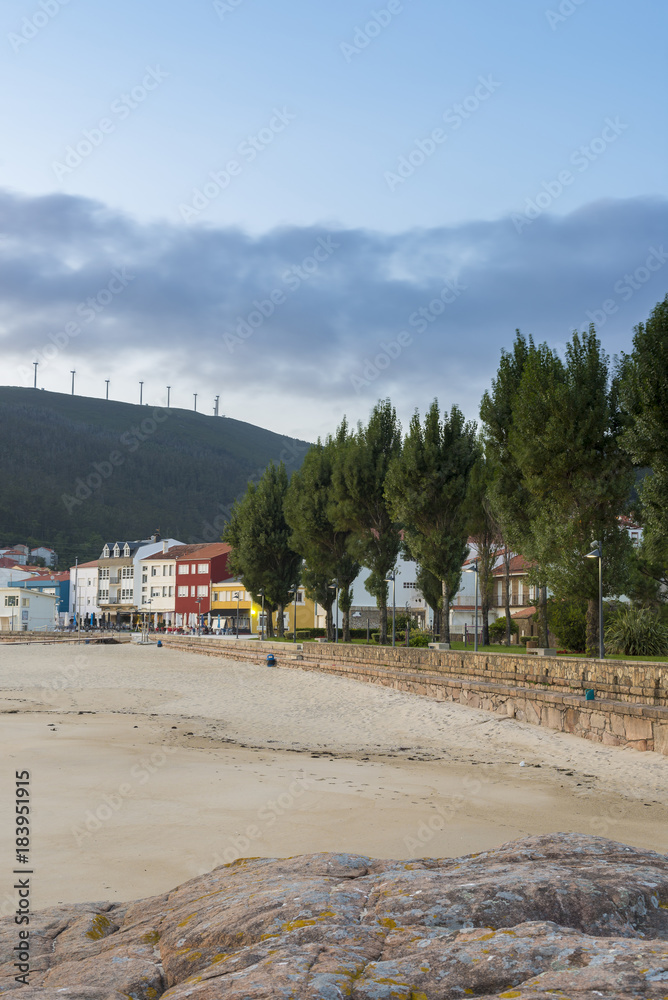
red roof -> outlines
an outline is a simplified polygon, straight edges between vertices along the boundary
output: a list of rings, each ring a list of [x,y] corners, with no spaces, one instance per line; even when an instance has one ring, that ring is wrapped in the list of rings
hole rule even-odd
[[[98,568],[98,560],[93,560],[95,561],[91,561],[84,563],[79,563],[78,566],[79,569],[86,568]],[[75,567],[71,567],[71,569],[75,569]]]
[[[166,552],[160,551],[150,556],[144,557],[147,559],[162,559],[166,558],[179,559],[191,558],[197,556],[205,559],[224,554],[231,551],[231,546],[226,543],[219,542],[217,543],[203,543],[176,545],[171,546]]]
[[[533,616],[536,612],[536,607],[532,606],[520,610],[514,613],[510,616],[514,619],[527,619]]]
[[[513,574],[526,573],[535,566],[534,562],[527,560],[521,555],[516,555],[511,558],[510,563],[510,573]],[[492,576],[505,576],[505,566],[502,564],[493,570]]]

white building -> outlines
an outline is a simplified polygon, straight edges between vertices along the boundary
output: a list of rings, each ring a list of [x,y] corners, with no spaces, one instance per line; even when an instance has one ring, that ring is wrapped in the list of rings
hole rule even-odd
[[[97,617],[102,613],[98,603],[99,582],[98,577],[98,560],[80,564],[70,568],[70,589],[69,614],[75,617],[77,621],[84,620],[92,614]]]
[[[417,563],[405,560],[399,556],[396,566],[396,578],[394,582],[394,600],[397,614],[408,612],[416,617],[422,627],[428,627],[431,619],[431,613],[424,597],[418,588],[416,580]],[[351,628],[366,628],[368,618],[371,629],[377,629],[379,624],[379,614],[375,597],[369,593],[365,585],[371,573],[369,569],[363,566],[353,586],[353,597],[350,622]],[[388,611],[391,616],[393,601],[393,582],[388,582]]]
[[[44,560],[45,566],[51,567],[55,567],[57,563],[57,554],[53,549],[43,546],[41,546],[30,550],[31,561],[40,558]]]
[[[44,631],[53,629],[57,623],[57,596],[50,594],[45,594],[17,587],[0,587],[0,631],[4,632],[13,631]]]
[[[169,627],[175,625],[176,565],[176,552],[170,556],[170,548],[180,551],[185,547],[178,543],[171,543],[167,539],[160,541],[160,548],[155,553],[146,555],[140,560],[139,569],[141,576],[141,584],[136,586],[135,592],[138,609],[153,615],[155,625],[159,620]]]

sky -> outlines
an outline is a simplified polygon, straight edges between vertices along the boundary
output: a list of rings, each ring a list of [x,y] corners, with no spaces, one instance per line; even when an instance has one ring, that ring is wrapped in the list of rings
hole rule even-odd
[[[405,426],[416,408],[423,414],[434,398],[476,420],[480,398],[494,376],[502,349],[511,348],[516,328],[562,351],[573,332],[593,322],[610,355],[631,348],[632,331],[668,291],[668,133],[666,122],[668,7],[644,0],[632,6],[620,0],[459,0],[190,0],[115,0],[13,0],[0,9],[1,146],[0,157],[0,382],[30,386],[38,360],[38,387],[68,393],[74,369],[76,393],[110,398],[139,402],[163,406],[169,384],[172,405],[211,412],[217,395],[221,413],[311,441],[334,430],[343,417],[365,420],[377,399],[391,397]]]

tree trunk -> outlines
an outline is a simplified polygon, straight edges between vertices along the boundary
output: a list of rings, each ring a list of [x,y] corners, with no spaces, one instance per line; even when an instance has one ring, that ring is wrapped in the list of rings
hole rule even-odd
[[[378,606],[379,607],[380,625],[380,644],[383,645],[387,643],[387,633],[388,617],[387,602],[383,600]]]
[[[490,641],[489,636],[489,608],[490,604],[489,589],[486,580],[483,580],[481,599],[482,631],[482,646],[488,646]]]
[[[268,638],[274,638],[275,633],[274,632],[273,611],[269,608],[265,606],[265,612],[266,622],[265,633]]]
[[[506,549],[504,556],[504,567],[505,589],[504,603],[506,622],[506,645],[510,647],[512,640],[512,621],[510,599],[510,552]]]
[[[547,613],[547,588],[543,585],[539,589],[538,624],[539,647],[546,648],[549,643],[549,639]]]
[[[434,641],[438,641],[440,636],[440,611],[437,607],[436,609],[432,609],[433,613],[433,635]]]
[[[599,615],[598,600],[590,598],[587,603],[586,622],[586,652],[588,656],[595,657],[599,657]]]
[[[443,597],[442,606],[441,637],[441,641],[450,643],[450,621],[449,617],[450,605],[450,595],[449,588],[445,580],[442,583],[442,593]]]
[[[333,607],[330,603],[330,606],[326,608],[326,633],[328,641],[333,641],[334,635]]]
[[[342,642],[351,642],[350,627],[350,611],[345,609],[342,613]]]
[[[277,635],[279,638],[283,638],[285,633],[284,630],[284,605],[281,603],[277,603]]]

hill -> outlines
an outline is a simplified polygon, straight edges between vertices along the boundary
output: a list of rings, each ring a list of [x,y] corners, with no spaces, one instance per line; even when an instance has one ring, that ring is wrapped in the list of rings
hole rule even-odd
[[[284,461],[289,470],[299,467],[309,444],[233,419],[209,416],[178,408],[167,409],[2,385],[0,389],[0,546],[26,540],[32,546],[46,543],[57,550],[61,566],[98,557],[104,540],[147,537],[156,531],[186,542],[218,540],[232,501],[244,491],[249,480],[258,477],[269,462]]]

